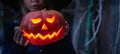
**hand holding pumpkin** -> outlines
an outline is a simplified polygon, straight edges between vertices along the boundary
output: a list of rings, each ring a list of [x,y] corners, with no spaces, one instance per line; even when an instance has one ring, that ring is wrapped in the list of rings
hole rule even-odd
[[[64,36],[68,35],[68,32],[70,28],[69,29],[69,25],[67,21],[65,21],[66,27],[65,25],[66,31]],[[63,38],[64,38],[64,37],[63,36]]]
[[[16,43],[22,46],[28,46],[29,45],[28,41],[29,43],[28,39],[27,42],[24,38],[22,33],[21,32],[21,28],[18,26],[14,28],[14,37],[13,38]]]

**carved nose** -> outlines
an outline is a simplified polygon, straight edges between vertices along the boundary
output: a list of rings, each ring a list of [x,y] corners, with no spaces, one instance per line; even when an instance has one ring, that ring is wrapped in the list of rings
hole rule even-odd
[[[43,23],[41,30],[48,30],[47,26],[44,24]]]

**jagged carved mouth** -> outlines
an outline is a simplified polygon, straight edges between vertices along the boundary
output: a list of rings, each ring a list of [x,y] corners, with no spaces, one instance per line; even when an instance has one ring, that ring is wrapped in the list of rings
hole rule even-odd
[[[35,35],[31,32],[32,33],[27,33],[26,31],[22,30],[24,37],[36,39],[37,38],[41,38],[39,39],[44,40],[48,38],[51,39],[58,36],[61,31],[63,27],[59,28],[60,29],[56,32],[51,33],[53,34],[47,34],[43,36],[42,34],[38,33]]]

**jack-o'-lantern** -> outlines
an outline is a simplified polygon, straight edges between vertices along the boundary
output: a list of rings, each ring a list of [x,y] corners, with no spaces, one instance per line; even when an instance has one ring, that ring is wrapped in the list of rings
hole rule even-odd
[[[21,26],[20,24],[22,31],[22,33],[25,38],[25,39],[29,40],[29,43],[35,45],[41,46],[56,42],[57,41],[63,38],[66,32],[66,27],[65,27],[66,25],[63,15],[57,11],[53,10],[40,10],[42,11],[31,12],[27,13],[24,17],[23,15],[23,18],[21,22]]]

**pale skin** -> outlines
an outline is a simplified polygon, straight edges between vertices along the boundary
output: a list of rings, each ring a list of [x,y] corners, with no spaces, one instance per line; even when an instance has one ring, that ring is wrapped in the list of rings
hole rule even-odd
[[[43,9],[45,1],[46,0],[23,0],[23,2],[24,6],[28,8],[30,12],[35,11],[37,11]],[[14,37],[13,38],[17,44],[24,46],[28,46],[29,45],[29,41],[27,39],[26,42],[22,33],[21,34],[21,30],[20,26],[16,26],[14,29]]]

